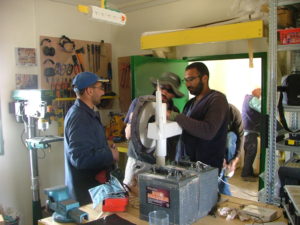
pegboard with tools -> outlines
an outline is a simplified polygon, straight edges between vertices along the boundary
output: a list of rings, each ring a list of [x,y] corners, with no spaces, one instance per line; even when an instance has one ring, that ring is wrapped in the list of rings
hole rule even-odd
[[[56,98],[61,98],[74,97],[71,85],[73,77],[78,73],[85,71],[93,72],[101,77],[107,78],[111,81],[106,86],[106,92],[111,92],[112,69],[111,64],[112,52],[110,43],[105,43],[104,41],[96,42],[72,39],[64,35],[59,37],[40,36],[40,45],[41,81],[41,88],[54,90]]]

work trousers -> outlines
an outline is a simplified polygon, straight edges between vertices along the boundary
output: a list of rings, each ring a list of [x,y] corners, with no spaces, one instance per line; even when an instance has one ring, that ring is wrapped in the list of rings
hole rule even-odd
[[[244,165],[243,167],[241,176],[244,177],[254,176],[253,167],[253,163],[255,159],[257,152],[257,148],[258,140],[257,142],[258,134],[256,133],[250,133],[245,136],[244,149],[245,154],[244,155]]]
[[[233,132],[228,132],[227,137],[227,141],[226,146],[227,144],[227,150],[225,158],[227,163],[228,163],[233,159],[234,159],[236,152],[236,147],[237,135]],[[225,168],[223,168],[219,176],[221,179],[218,183],[219,191],[222,195],[223,194],[231,196],[230,186],[228,183],[228,177],[225,176]]]

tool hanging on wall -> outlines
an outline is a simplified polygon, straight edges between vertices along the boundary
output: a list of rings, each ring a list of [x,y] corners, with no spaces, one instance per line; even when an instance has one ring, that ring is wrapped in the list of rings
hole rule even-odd
[[[91,57],[90,46],[88,43],[87,45],[88,59],[89,71],[92,71],[91,62]]]
[[[94,48],[94,71],[96,74],[97,70],[97,49],[96,51],[97,47],[96,49],[97,45],[95,43]]]
[[[91,58],[92,58],[91,62],[92,70],[90,71],[94,72],[94,46],[95,45],[91,44]]]
[[[111,81],[113,77],[112,74],[112,65],[110,61],[107,66],[107,78]]]
[[[42,40],[40,46],[42,46],[42,51],[45,56],[54,56],[55,54],[55,50],[51,45],[51,40],[47,38],[46,38]],[[44,46],[44,43],[47,42],[49,46]]]
[[[51,63],[51,66],[45,68],[44,71],[44,75],[46,76],[46,80],[48,84],[49,83],[49,79],[47,78],[52,77],[55,75],[55,70],[54,66],[55,64],[53,60],[51,59],[47,59],[42,63],[45,65],[49,63],[47,62]]]
[[[73,70],[73,65],[72,64],[68,64],[67,67],[66,71],[66,75],[70,76],[72,74]]]
[[[72,59],[74,64],[73,63],[73,67],[74,75],[75,75],[81,72],[80,65],[79,66],[78,61],[76,55],[72,55]]]
[[[130,66],[127,62],[126,64],[124,64],[120,67],[122,68],[121,72],[122,70],[121,75],[121,79],[120,84],[122,88],[129,88],[130,82]]]
[[[55,67],[55,74],[62,76],[66,74],[67,72],[67,66],[66,64],[62,64],[58,62],[56,62]]]
[[[98,45],[98,49],[97,51],[98,57],[98,61],[97,59],[98,65],[97,70],[100,70],[101,60],[101,45]]]
[[[99,71],[98,70],[98,45],[94,45],[95,49],[95,72]]]
[[[59,40],[59,46],[61,46],[64,51],[70,53],[72,53],[75,49],[75,44],[72,40],[71,42],[71,39],[64,35],[62,35],[62,36]]]
[[[79,62],[80,67],[82,72],[85,71],[83,65],[84,60],[83,59],[83,55],[81,55],[85,53],[84,48],[83,46],[82,48],[76,49],[75,52]]]

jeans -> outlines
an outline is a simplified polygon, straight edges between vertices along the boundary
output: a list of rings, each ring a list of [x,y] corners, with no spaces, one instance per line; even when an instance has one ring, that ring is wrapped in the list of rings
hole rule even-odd
[[[237,136],[234,132],[230,131],[232,132],[228,132],[227,137],[227,144],[226,142],[227,147],[227,151],[225,157],[226,162],[227,164],[235,157],[236,151],[236,146]],[[230,186],[227,183],[228,183],[228,179],[225,175],[225,169],[223,168],[219,176],[223,181],[219,180],[218,184],[220,193],[223,194],[231,196]],[[225,181],[226,183],[224,183]]]
[[[257,144],[258,144],[257,140],[258,134],[256,133],[249,133],[249,134],[245,136],[244,151],[245,151],[244,162],[244,167],[243,167],[241,176],[244,177],[252,176],[254,175],[253,168],[253,163],[255,159],[257,152]]]

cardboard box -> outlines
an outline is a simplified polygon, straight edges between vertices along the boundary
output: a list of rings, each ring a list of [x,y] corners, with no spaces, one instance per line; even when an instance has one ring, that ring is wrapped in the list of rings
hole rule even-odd
[[[295,25],[295,21],[293,19],[293,14],[292,10],[283,8],[279,9],[277,9],[277,15],[278,19],[277,21],[279,28],[283,28],[292,27]]]

